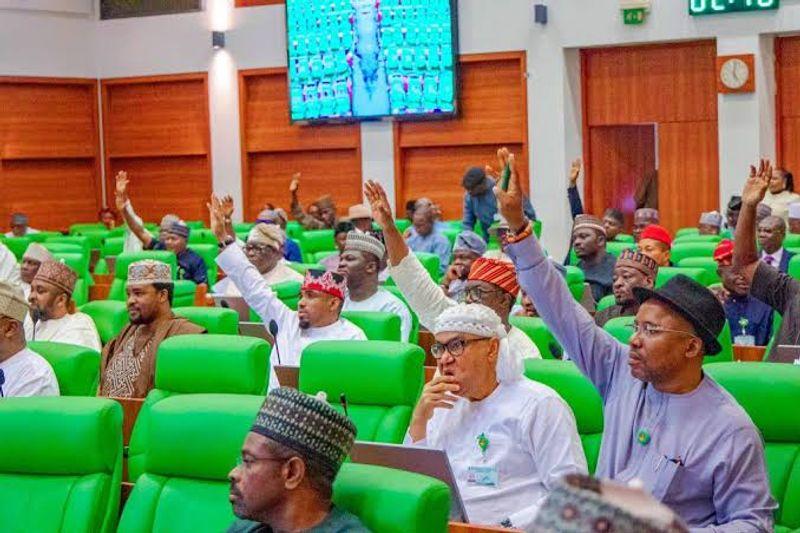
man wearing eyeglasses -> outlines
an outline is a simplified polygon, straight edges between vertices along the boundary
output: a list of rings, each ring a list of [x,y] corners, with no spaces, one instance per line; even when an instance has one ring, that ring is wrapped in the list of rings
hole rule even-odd
[[[272,224],[259,223],[252,228],[248,235],[244,250],[248,260],[253,264],[267,284],[272,285],[287,281],[297,281],[302,282],[303,276],[291,268],[282,261],[284,253],[283,249],[285,242],[283,233],[279,226]],[[240,296],[240,292],[230,278],[225,278],[217,283],[214,287],[214,293],[229,296]]]
[[[633,290],[640,307],[636,315],[635,331],[628,347],[595,325],[590,315],[572,299],[564,281],[547,260],[522,211],[519,179],[512,156],[508,159],[513,171],[509,191],[499,191],[501,210],[512,230],[507,251],[514,261],[522,287],[534,299],[542,319],[579,368],[593,383],[604,400],[604,429],[596,476],[626,482],[637,480],[658,499],[673,509],[693,531],[742,533],[772,531],[775,502],[771,496],[764,460],[764,449],[760,434],[746,413],[729,394],[702,371],[703,356],[716,354],[722,349],[717,339],[725,323],[724,310],[711,292],[686,276],[676,276],[657,291],[639,286]]]
[[[542,502],[564,475],[587,472],[587,466],[572,412],[556,392],[544,385],[524,378],[521,356],[510,349],[506,328],[494,311],[481,304],[459,304],[445,309],[437,319],[433,330],[436,341],[430,349],[437,361],[438,375],[426,385],[414,411],[405,443],[446,450],[470,520],[476,523],[512,527],[529,530]]]

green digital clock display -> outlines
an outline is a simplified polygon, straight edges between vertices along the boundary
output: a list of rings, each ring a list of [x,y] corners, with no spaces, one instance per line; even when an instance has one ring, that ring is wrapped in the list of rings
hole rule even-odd
[[[690,15],[703,15],[722,14],[734,12],[773,10],[778,9],[780,0],[689,0],[689,11]]]

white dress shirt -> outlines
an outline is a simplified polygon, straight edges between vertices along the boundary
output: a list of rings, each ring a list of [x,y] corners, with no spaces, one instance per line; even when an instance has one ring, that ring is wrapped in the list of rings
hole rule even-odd
[[[92,318],[83,313],[77,312],[73,314],[68,314],[59,319],[40,320],[34,325],[30,321],[30,330],[26,320],[25,324],[26,340],[46,341],[57,342],[81,346],[101,352],[102,346],[98,332]]]
[[[358,301],[353,301],[349,296],[345,299],[343,310],[348,311],[367,311],[391,313],[399,316],[401,323],[401,334],[400,338],[402,342],[409,342],[409,338],[412,326],[412,321],[411,314],[406,305],[398,298],[393,294],[383,289],[379,288],[372,296],[364,300]]]
[[[51,366],[43,357],[27,348],[25,348],[4,361],[0,362],[0,375],[3,382],[0,386],[0,397],[49,396],[59,396],[60,392],[56,377]]]

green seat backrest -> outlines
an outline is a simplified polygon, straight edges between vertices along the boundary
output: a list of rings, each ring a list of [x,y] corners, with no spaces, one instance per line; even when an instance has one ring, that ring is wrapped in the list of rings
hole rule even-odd
[[[576,301],[580,301],[582,297],[584,290],[585,277],[583,271],[576,266],[565,266],[566,272],[566,280],[570,291]]]
[[[185,221],[186,226],[193,230],[203,229],[206,228],[205,223],[204,221],[200,220],[193,220],[191,221]]]
[[[314,254],[312,260],[314,263],[321,264],[322,260],[323,260],[330,256],[335,255],[339,253],[338,251],[321,251],[323,252],[318,252]]]
[[[547,327],[542,319],[538,317],[526,317],[512,316],[509,320],[510,324],[518,328],[528,335],[528,336],[538,348],[543,359],[561,359],[563,355],[563,349]]]
[[[619,233],[615,238],[613,242],[628,243],[632,245],[634,244],[634,239],[633,235],[629,234]]]
[[[787,233],[784,239],[783,244],[783,248],[796,248],[800,247],[800,234]]]
[[[72,253],[54,252],[53,255],[56,260],[65,264],[75,272],[79,278],[84,280],[84,281],[93,283],[92,277],[89,270],[89,256],[81,253]]]
[[[447,531],[450,506],[450,490],[445,483],[433,478],[410,472],[363,464],[346,463],[342,467],[333,486],[333,499],[335,504],[359,517],[364,526],[375,533],[442,533]]]
[[[190,280],[175,280],[174,285],[174,290],[173,309],[181,307],[190,307],[195,305],[196,298],[197,284]]]
[[[400,317],[393,313],[365,311],[342,311],[341,317],[351,322],[362,330],[369,340],[401,341],[401,324]]]
[[[72,298],[77,308],[87,303],[89,299],[89,286],[84,279],[78,278],[76,281],[72,297]]]
[[[45,242],[41,245],[52,253],[68,253],[82,255],[88,255],[82,245],[74,243],[54,242]]]
[[[297,221],[288,221],[286,225],[286,232],[288,237],[296,240],[299,239],[300,235],[304,233],[304,229],[301,224]]]
[[[303,256],[303,260],[308,263],[313,262],[313,257],[317,252],[326,251],[335,251],[336,247],[334,237],[334,230],[330,229],[312,230],[303,232],[299,239],[299,243]]]
[[[125,233],[127,229],[127,225],[121,225],[109,230],[109,237],[119,237],[124,236]]]
[[[209,283],[209,286],[216,284],[218,276],[218,269],[215,261],[220,249],[217,244],[192,244],[188,247],[202,257],[206,266]]]
[[[411,221],[408,219],[395,219],[395,225],[400,233],[404,233],[411,225]]]
[[[210,244],[216,246],[217,240],[215,236],[212,231],[208,229],[191,229],[188,241],[189,245],[204,244]]]
[[[92,223],[78,223],[70,225],[69,230],[69,235],[79,235],[86,231],[96,231],[107,230],[104,224],[100,222],[94,222]]]
[[[249,222],[245,222],[241,223],[234,223],[233,226],[234,232],[239,233],[246,233],[250,231],[255,225],[255,223]]]
[[[104,228],[103,229],[85,230],[78,235],[88,238],[90,249],[93,250],[100,250],[102,246],[105,239],[110,236],[110,232]]]
[[[606,248],[607,252],[613,255],[618,258],[622,251],[626,249],[636,249],[636,245],[632,242],[620,241],[613,241],[607,243]]]
[[[590,473],[594,473],[599,453],[604,423],[602,399],[592,383],[580,372],[573,362],[567,361],[525,359],[525,374],[528,378],[546,385],[554,389],[572,409],[576,419],[578,432],[581,438]]]
[[[438,281],[440,277],[440,259],[438,255],[424,252],[415,252],[415,255],[434,281]]]
[[[700,230],[696,227],[683,227],[685,228],[680,228],[676,231],[675,236],[676,239],[682,237],[690,235],[698,235]]]
[[[726,362],[730,362],[734,360],[732,337],[729,323],[726,319],[723,329],[717,339],[723,349],[718,354],[713,356],[707,355],[704,358],[703,364],[706,365],[711,363]]]
[[[235,518],[228,500],[229,484],[226,476],[235,465],[245,438],[264,399],[263,395],[199,394],[184,394],[166,398],[154,404],[146,417],[138,416],[134,431],[134,436],[144,424],[148,431],[142,435],[139,461],[140,465],[135,473],[129,469],[130,478],[135,484],[120,518],[118,533],[154,533],[158,532],[225,531]]]
[[[671,258],[674,263],[677,264],[683,259],[689,257],[712,257],[717,245],[715,242],[675,242],[672,247],[671,252]]]
[[[534,220],[533,223],[533,231],[537,238],[541,238],[543,225],[541,221],[542,220]]]
[[[85,347],[62,343],[45,341],[29,341],[28,348],[41,355],[52,367],[58,381],[61,396],[95,396],[98,388],[100,367],[100,353]]]
[[[114,300],[96,300],[87,303],[80,307],[80,311],[91,317],[98,331],[102,343],[106,344],[111,340],[116,337],[129,322],[129,317],[127,309],[126,302]]]
[[[155,388],[149,392],[139,413],[130,441],[128,457],[129,479],[135,479],[145,469],[144,460],[150,427],[147,422],[153,407],[165,399],[177,395],[205,394],[264,395],[267,389],[269,345],[266,341],[253,337],[206,334],[208,335],[182,335],[168,338],[158,348],[155,373]]]
[[[700,268],[706,271],[706,279],[711,281],[712,284],[721,282],[717,272],[717,262],[711,257],[686,257],[677,263],[679,268]]]
[[[596,311],[598,312],[613,306],[616,304],[615,296],[612,293],[603,297],[596,305]]]
[[[293,310],[297,310],[297,306],[300,298],[300,292],[302,283],[298,281],[290,281],[292,280],[270,285],[271,289],[283,303]],[[251,322],[262,322],[262,320],[251,308],[249,318]]]
[[[12,237],[8,238],[3,238],[2,242],[12,252],[17,259],[17,261],[21,261],[24,254],[32,240],[27,237]]]
[[[424,352],[419,346],[389,341],[320,341],[312,344],[305,348],[301,357],[299,377],[299,390],[309,394],[325,391],[332,406],[341,411],[339,403],[340,395],[345,393],[348,405],[348,415],[358,428],[357,439],[377,442],[402,443],[423,384],[423,372]]]
[[[324,267],[318,263],[304,263],[288,262],[285,264],[300,274],[305,275],[309,269],[324,270]]]
[[[446,227],[439,230],[443,235],[448,238],[451,248],[452,248],[459,233],[463,231],[461,227],[455,228],[457,227]]]
[[[613,318],[607,321],[603,328],[604,329],[620,342],[628,344],[633,334],[633,323],[636,317],[632,316],[624,316]]]
[[[52,243],[75,244],[80,245],[85,254],[90,254],[91,250],[91,242],[87,237],[83,236],[58,236],[54,237],[48,237],[43,244]]]
[[[29,238],[31,242],[43,243],[47,240],[54,237],[61,237],[64,235],[60,232],[56,231],[41,231],[38,233],[33,233],[26,235],[26,238]]]
[[[188,307],[180,307],[174,309],[174,314],[185,318],[193,323],[205,328],[208,333],[213,334],[238,335],[239,321],[239,316],[237,312],[233,310],[220,307],[199,307],[192,306]]]
[[[114,400],[92,397],[33,397],[29,398],[7,398],[0,401],[0,513],[3,531],[49,533],[111,533],[118,517],[122,469],[122,408]]]
[[[705,286],[710,286],[712,282],[706,273],[705,269],[699,268],[667,267],[659,267],[655,285],[657,289],[664,285],[668,280],[677,275],[682,274],[692,279]]]
[[[125,237],[109,237],[104,240],[101,250],[101,256],[105,257],[108,256],[117,256],[123,253]]]
[[[772,493],[779,504],[776,514],[776,531],[782,526],[796,532],[800,526],[800,412],[797,408],[797,401],[800,396],[800,366],[771,363],[737,363],[709,364],[703,369],[733,396],[751,418],[760,431],[765,443],[766,464]]]
[[[409,342],[412,344],[417,344],[419,336],[419,319],[415,312],[411,308],[402,292],[399,288],[393,285],[384,285],[383,288],[394,295],[405,304],[411,315],[412,321],[412,325],[409,337]]]
[[[800,255],[794,255],[789,261],[787,272],[788,275],[795,279],[800,279]]]
[[[702,235],[699,234],[695,235],[687,235],[676,238],[673,242],[673,247],[675,244],[698,243],[710,243],[717,244],[724,238],[720,235]]]

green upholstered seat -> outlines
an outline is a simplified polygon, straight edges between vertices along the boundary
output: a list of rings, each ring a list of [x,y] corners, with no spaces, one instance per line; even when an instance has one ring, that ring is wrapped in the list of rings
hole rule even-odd
[[[91,251],[91,242],[87,237],[83,236],[58,236],[54,237],[50,237],[45,240],[43,244],[51,243],[74,244],[81,246],[82,249],[86,255],[89,255]]]
[[[197,286],[197,284],[190,280],[185,280],[179,279],[174,281],[174,297],[172,306],[174,310],[181,307],[190,307],[195,305]]]
[[[787,274],[795,279],[800,279],[800,255],[796,255],[789,260],[789,264],[787,270]]]
[[[122,465],[122,409],[117,402],[105,398],[73,397],[34,397],[30,398],[7,398],[0,401],[0,518],[0,530],[15,532],[58,533],[109,533],[113,531],[118,516]]]
[[[241,232],[246,233],[250,231],[256,224],[252,222],[244,222],[242,223],[234,223],[233,226],[234,232],[239,233]]]
[[[91,229],[84,230],[80,233],[76,235],[79,235],[85,237],[88,239],[91,250],[101,250],[104,240],[109,237],[110,233],[107,229],[103,228],[104,229],[99,229],[89,230]]]
[[[685,228],[680,228],[676,231],[675,236],[676,239],[682,237],[692,235],[699,235],[699,229],[696,227],[683,227]]]
[[[55,260],[64,263],[76,273],[79,279],[83,280],[87,291],[89,286],[94,285],[94,281],[89,269],[90,257],[91,256],[80,253],[62,253],[53,253]],[[88,292],[85,296],[88,298]]]
[[[302,225],[297,221],[292,220],[287,222],[285,230],[288,237],[297,240],[305,231]]]
[[[200,220],[193,220],[189,221],[185,221],[186,226],[193,230],[200,229],[207,229],[204,221]]]
[[[409,337],[409,342],[417,345],[419,336],[419,319],[417,315],[409,305],[405,297],[402,293],[399,288],[393,285],[384,285],[383,288],[401,300],[408,309],[412,319],[412,325]]]
[[[299,390],[309,394],[325,391],[329,402],[335,409],[342,410],[339,403],[340,395],[345,393],[348,404],[348,415],[358,427],[358,440],[394,443],[401,443],[406,433],[412,412],[422,388],[424,352],[419,346],[387,341],[321,341],[310,345],[302,352],[299,376]]]
[[[613,255],[618,258],[622,251],[626,249],[636,249],[636,245],[632,242],[622,241],[611,241],[613,242],[608,242],[606,248],[607,252]]]
[[[393,313],[364,311],[342,311],[341,316],[361,329],[370,340],[401,341],[401,321],[399,316]]]
[[[629,234],[621,233],[615,237],[613,242],[628,243],[632,245],[634,244],[634,239],[633,235]]]
[[[711,243],[715,244],[715,245],[721,241],[723,237],[719,235],[702,235],[699,234],[695,235],[687,235],[676,238],[673,242],[673,246],[677,244],[694,243]]]
[[[596,311],[598,312],[611,307],[616,304],[615,296],[613,294],[609,294],[600,299],[600,300],[596,305]]]
[[[129,478],[133,480],[144,470],[144,457],[149,431],[148,418],[153,406],[174,395],[201,394],[263,395],[267,391],[269,346],[266,341],[254,337],[206,334],[208,335],[183,335],[167,338],[158,348],[155,373],[155,388],[149,392],[139,413],[130,441],[128,459]]]
[[[217,245],[217,239],[210,229],[197,228],[197,229],[192,228],[187,242],[191,245],[200,244],[208,244]]]
[[[309,269],[315,270],[324,270],[324,267],[318,263],[307,263],[287,262],[287,266],[288,266],[300,274],[305,275]]]
[[[713,253],[717,246],[717,242],[696,241],[698,242],[691,241],[693,242],[675,242],[672,247],[671,252],[671,258],[674,263],[677,264],[683,259],[690,257],[709,257],[713,258]]]
[[[205,328],[208,333],[213,334],[238,335],[239,321],[239,316],[237,312],[233,310],[220,307],[199,307],[192,306],[188,307],[179,307],[174,309],[174,314],[185,318],[193,323]]]
[[[787,233],[784,239],[783,244],[783,248],[796,248],[800,247],[800,234]]]
[[[721,363],[705,366],[704,370],[733,396],[746,411],[760,431],[765,443],[766,464],[772,493],[779,504],[776,514],[776,530],[800,531],[800,410],[796,407],[800,393],[800,366],[771,363]]]
[[[302,283],[298,281],[290,281],[292,280],[270,285],[271,289],[283,303],[293,310],[297,310],[297,306],[300,298],[300,294]],[[249,318],[251,322],[262,322],[262,319],[251,308]]]
[[[566,266],[566,281],[570,291],[576,301],[580,301],[582,297],[584,290],[585,277],[583,271],[576,266]]]
[[[440,257],[435,254],[423,252],[415,252],[415,254],[424,268],[430,275],[433,280],[438,282],[440,275]]]
[[[76,223],[69,226],[69,235],[80,235],[86,231],[92,231],[107,230],[104,224],[100,222],[93,222],[91,223]]]
[[[125,237],[107,237],[104,241],[101,250],[101,256],[105,257],[108,256],[117,256],[123,253]]]
[[[712,283],[707,274],[705,269],[701,268],[666,267],[665,267],[659,267],[655,285],[658,288],[664,285],[668,280],[677,275],[682,274],[692,279],[705,286],[711,285]]]
[[[321,264],[324,259],[333,255],[337,255],[339,253],[338,250],[330,250],[326,251],[323,251],[315,253],[313,258],[313,262],[317,264]]]
[[[61,242],[45,242],[41,245],[52,253],[66,253],[84,255],[88,255],[83,246],[77,243]]]
[[[80,278],[76,280],[76,282],[72,297],[72,299],[77,307],[79,307],[87,303],[89,299],[89,287],[85,280]]]
[[[721,282],[717,270],[718,265],[711,255],[708,257],[688,257],[684,258],[679,262],[677,264],[679,268],[700,268],[706,271],[706,282],[710,281],[712,284]]]
[[[47,240],[54,237],[61,237],[64,235],[58,231],[41,231],[37,233],[31,233],[25,236],[32,242],[43,243]]]
[[[139,252],[123,252],[117,256],[114,275],[115,277],[109,291],[108,299],[115,300],[126,300],[125,283],[127,279],[127,273],[129,265],[134,262],[149,259],[160,261],[170,265],[172,273],[172,278],[176,280],[177,272],[177,260],[175,254],[169,251],[143,251]]]
[[[607,321],[603,328],[604,329],[620,342],[627,344],[633,334],[633,323],[636,317],[632,316],[625,316],[613,318]]]
[[[314,230],[304,231],[299,237],[299,243],[303,256],[303,260],[308,263],[312,263],[314,255],[319,252],[326,251],[336,251],[336,247],[334,237],[334,230],[330,229],[324,229],[322,230]]]
[[[404,233],[411,225],[411,221],[408,219],[402,218],[404,219],[395,219],[395,225],[400,232],[400,233]]]
[[[455,243],[455,241],[459,233],[463,231],[461,227],[446,227],[439,231],[443,235],[448,238],[451,248]]]
[[[217,244],[190,244],[189,248],[198,254],[203,260],[207,268],[208,282],[209,286],[216,284],[218,277],[218,269],[215,261],[220,249]]]
[[[98,388],[100,367],[100,353],[89,348],[63,343],[44,341],[30,341],[28,347],[46,359],[53,369],[59,384],[60,394],[64,396],[95,396]]]
[[[32,241],[29,237],[4,237],[1,242],[12,252],[18,261],[21,261],[24,253],[29,245]]]
[[[571,407],[576,419],[577,427],[583,446],[590,472],[594,473],[599,453],[604,423],[602,399],[592,383],[580,372],[573,362],[567,361],[525,359],[525,374],[528,378],[546,385],[554,389]]]
[[[539,350],[543,359],[561,359],[563,355],[563,349],[547,327],[542,319],[538,317],[526,317],[512,316],[509,320],[510,324],[522,330],[532,340]]]
[[[116,337],[129,322],[129,317],[127,309],[126,302],[114,300],[96,300],[87,303],[80,307],[80,311],[91,317],[98,331],[102,343],[106,344],[111,340]]]

